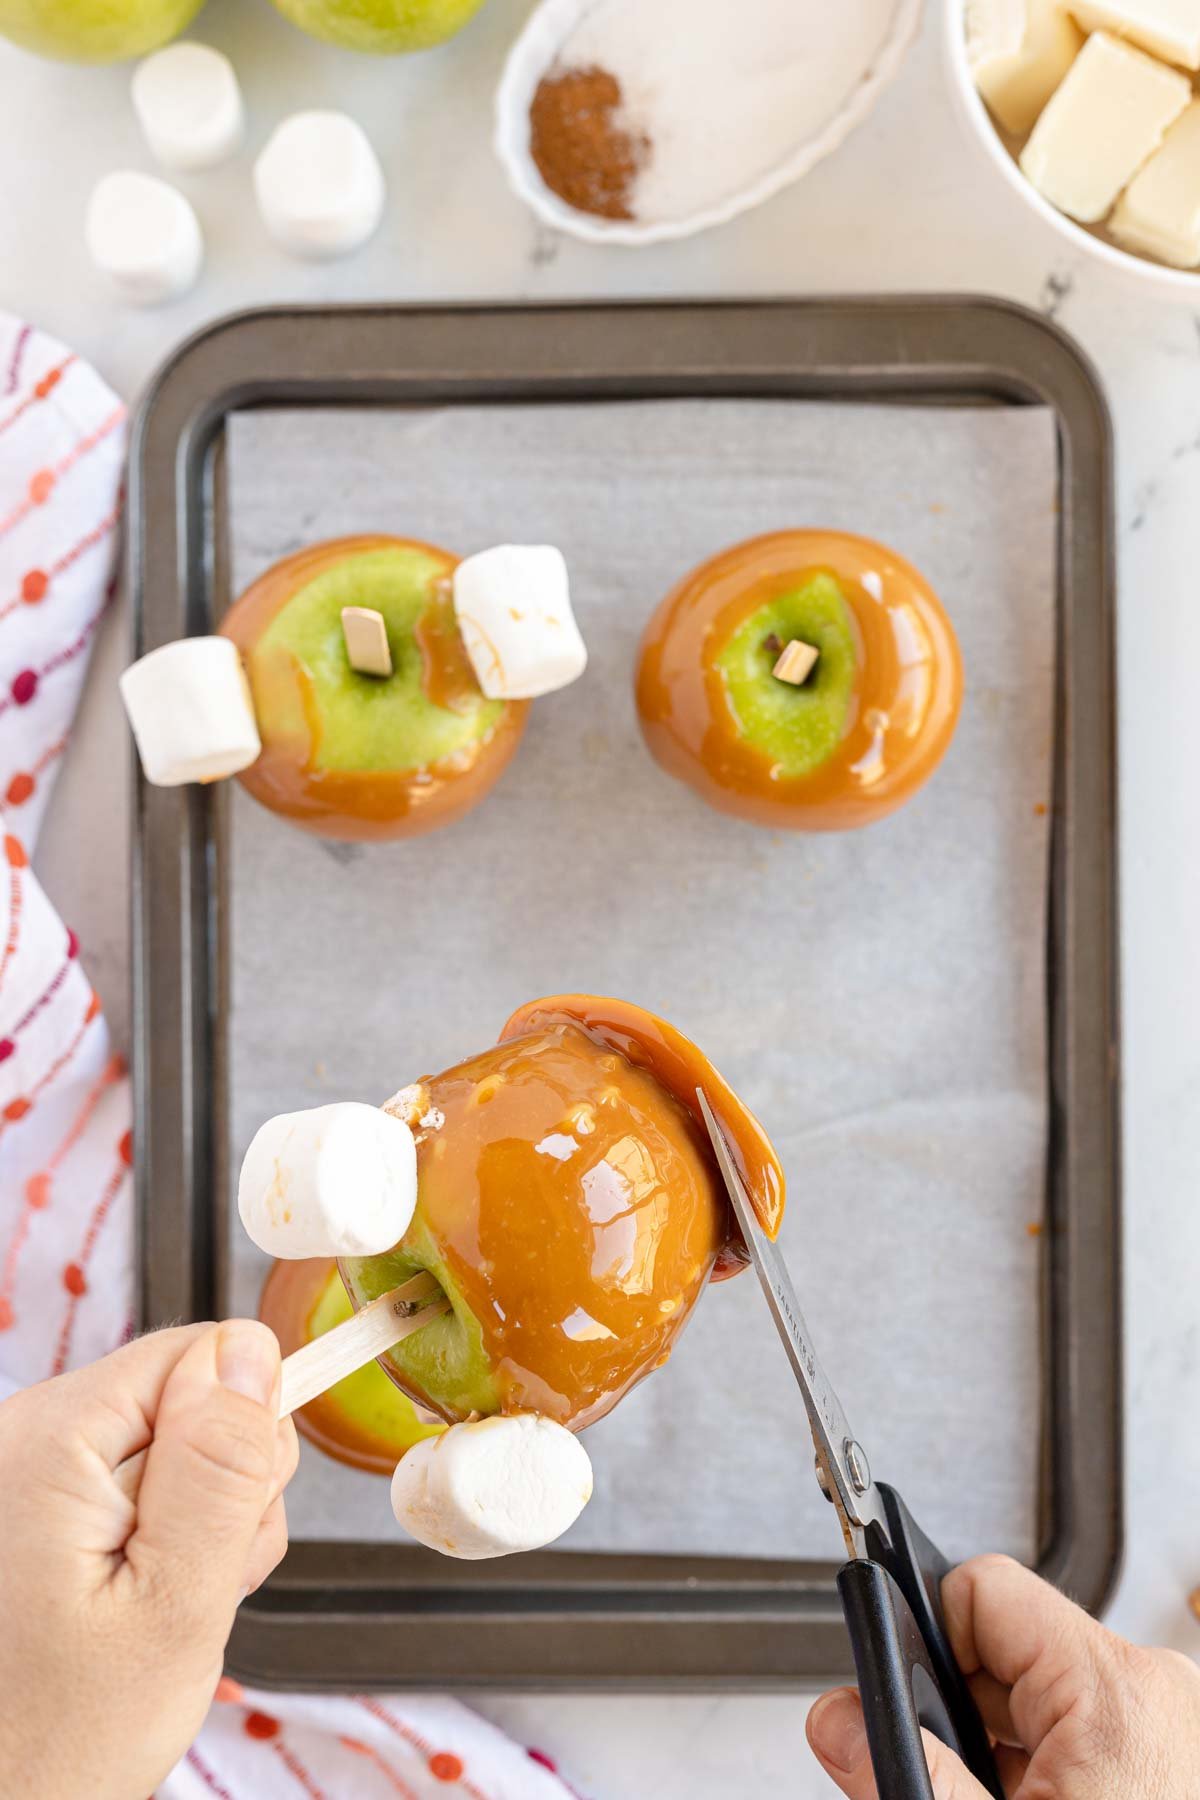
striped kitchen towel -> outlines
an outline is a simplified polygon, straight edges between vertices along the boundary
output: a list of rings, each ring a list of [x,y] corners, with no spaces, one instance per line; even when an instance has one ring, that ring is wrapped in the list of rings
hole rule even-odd
[[[57,914],[31,867],[38,831],[68,739],[97,628],[113,596],[127,426],[124,406],[94,371],[42,332],[0,313],[0,987],[0,1395],[113,1350],[131,1334],[133,1253],[131,1108],[127,1073],[111,1042],[75,936]],[[162,1800],[419,1800],[463,1795],[475,1800],[562,1800],[572,1793],[543,1752],[524,1749],[458,1702],[429,1696],[270,1696],[251,1693],[225,1679],[199,1739],[158,1791]]]

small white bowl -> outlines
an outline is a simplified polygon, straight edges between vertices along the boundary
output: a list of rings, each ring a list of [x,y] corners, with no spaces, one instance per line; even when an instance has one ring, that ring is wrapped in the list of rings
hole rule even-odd
[[[1181,294],[1200,295],[1200,271],[1177,269],[1137,255],[1088,230],[1050,204],[1027,179],[999,133],[975,85],[968,60],[964,22],[965,0],[943,0],[944,38],[951,90],[960,116],[995,168],[1026,202],[1062,238],[1123,276],[1178,299]]]
[[[741,191],[686,217],[658,221],[614,220],[573,208],[545,185],[529,151],[529,113],[537,86],[595,0],[541,0],[510,50],[496,95],[494,147],[514,190],[545,224],[590,242],[634,246],[687,237],[725,222],[771,198],[833,152],[868,115],[885,87],[892,81],[915,34],[922,0],[891,0],[891,23],[877,53],[865,53],[860,75],[836,114],[814,135],[800,141],[788,156]],[[820,29],[827,34],[846,27],[839,0],[834,0]],[[816,36],[812,52],[819,55],[823,41]]]

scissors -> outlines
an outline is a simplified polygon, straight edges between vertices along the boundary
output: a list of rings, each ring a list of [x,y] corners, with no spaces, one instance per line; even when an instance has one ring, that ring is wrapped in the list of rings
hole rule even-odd
[[[916,1524],[898,1492],[872,1477],[866,1454],[851,1430],[839,1400],[816,1356],[782,1254],[761,1228],[722,1131],[701,1088],[696,1093],[730,1200],[803,1397],[814,1442],[817,1483],[837,1512],[849,1555],[836,1580],[851,1643],[879,1800],[935,1800],[920,1733],[923,1725],[955,1752],[994,1800],[1004,1800],[990,1741],[949,1642],[940,1597],[940,1583],[952,1566]]]

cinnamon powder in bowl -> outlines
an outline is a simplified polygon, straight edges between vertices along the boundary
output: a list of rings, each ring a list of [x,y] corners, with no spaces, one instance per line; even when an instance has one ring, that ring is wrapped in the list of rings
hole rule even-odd
[[[865,116],[898,68],[920,15],[917,0],[720,0],[541,0],[511,51],[497,95],[496,147],[514,188],[546,223],[596,241],[635,244],[685,236],[732,217],[778,192],[831,152]]]

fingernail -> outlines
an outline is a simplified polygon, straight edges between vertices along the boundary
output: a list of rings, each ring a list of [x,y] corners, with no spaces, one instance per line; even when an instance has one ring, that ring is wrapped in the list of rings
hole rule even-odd
[[[814,1749],[825,1762],[844,1773],[850,1774],[860,1765],[867,1753],[867,1741],[860,1699],[852,1690],[843,1689],[824,1696],[816,1702],[810,1713],[808,1724],[810,1741]]]
[[[265,1406],[273,1399],[279,1367],[279,1351],[273,1336],[266,1327],[251,1321],[234,1321],[222,1325],[219,1330],[216,1359],[217,1377],[223,1386],[256,1401]]]

